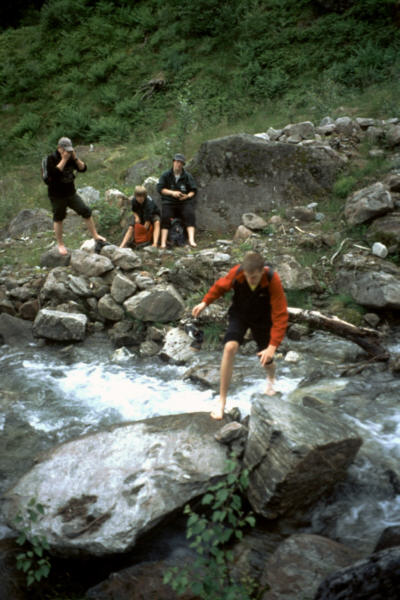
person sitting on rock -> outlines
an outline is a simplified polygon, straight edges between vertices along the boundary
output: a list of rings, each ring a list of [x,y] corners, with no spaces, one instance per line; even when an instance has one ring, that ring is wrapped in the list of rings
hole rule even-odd
[[[187,231],[189,245],[193,248],[197,246],[194,239],[195,233],[195,202],[194,198],[197,191],[197,185],[192,175],[184,169],[186,160],[183,154],[176,154],[174,155],[172,168],[162,174],[157,185],[157,191],[161,194],[162,208],[161,233],[161,248],[166,248],[169,227],[173,218],[179,218],[183,221]]]
[[[53,214],[54,230],[59,253],[66,256],[68,252],[63,242],[63,221],[66,216],[67,207],[71,208],[85,219],[87,227],[92,236],[96,240],[106,241],[104,237],[100,236],[97,232],[90,208],[86,205],[82,199],[76,192],[74,182],[75,176],[74,171],[83,172],[87,171],[87,166],[76,154],[71,141],[68,137],[61,137],[58,141],[57,150],[48,156],[46,161],[48,178],[48,195],[52,206]]]
[[[156,204],[148,194],[144,186],[135,186],[134,196],[132,200],[132,207],[133,215],[132,220],[122,241],[120,247],[122,248],[133,242],[138,246],[142,244],[148,244],[152,242],[152,247],[157,247],[160,233],[160,210]]]
[[[191,313],[196,319],[207,306],[229,291],[233,290],[232,304],[229,310],[229,324],[224,340],[224,348],[220,370],[220,395],[218,408],[210,414],[215,419],[223,419],[228,389],[232,375],[234,359],[240,345],[243,341],[246,331],[250,329],[258,347],[258,354],[261,365],[267,370],[267,385],[265,393],[271,396],[275,394],[275,370],[274,355],[285,334],[288,320],[287,302],[279,275],[270,266],[264,266],[263,256],[255,252],[249,252],[245,257],[242,263],[233,267],[228,274],[215,282],[204,297],[201,303],[195,306]]]

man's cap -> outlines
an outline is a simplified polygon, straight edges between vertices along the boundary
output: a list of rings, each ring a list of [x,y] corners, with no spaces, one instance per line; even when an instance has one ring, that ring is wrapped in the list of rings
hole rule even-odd
[[[185,156],[182,154],[178,153],[174,155],[173,160],[175,161],[179,161],[185,164],[186,162]]]
[[[61,137],[58,141],[57,147],[61,147],[68,151],[73,151],[73,147],[71,139],[67,137]]]

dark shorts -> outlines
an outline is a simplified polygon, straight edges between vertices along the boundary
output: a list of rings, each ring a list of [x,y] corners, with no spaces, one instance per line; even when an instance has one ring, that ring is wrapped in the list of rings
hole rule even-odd
[[[156,222],[161,220],[159,215],[157,214],[155,214],[150,217],[149,221],[153,224]],[[135,218],[136,217],[132,216],[130,221],[129,224],[130,227],[134,227],[136,223],[135,222]],[[144,225],[144,223],[140,223],[143,225]]]
[[[229,341],[236,341],[241,345],[243,342],[244,337],[248,329],[250,329],[259,351],[266,349],[269,344],[270,334],[270,328],[268,323],[250,323],[244,320],[239,316],[234,314],[230,314],[228,328],[224,338],[224,344]]]
[[[64,220],[66,216],[66,212],[68,207],[87,220],[91,216],[92,212],[90,208],[85,204],[79,195],[76,192],[74,195],[63,198],[58,198],[50,197],[50,201],[52,206],[53,214],[53,221],[58,222]]]
[[[168,229],[170,225],[171,219],[176,218],[180,218],[184,223],[185,227],[195,227],[195,200],[186,200],[179,204],[162,204],[162,212],[161,227],[164,229]]]

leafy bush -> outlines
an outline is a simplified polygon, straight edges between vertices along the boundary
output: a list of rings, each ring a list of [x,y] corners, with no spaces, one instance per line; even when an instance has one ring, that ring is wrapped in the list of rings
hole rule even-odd
[[[233,553],[229,546],[234,542],[242,539],[244,531],[247,527],[256,525],[254,515],[245,513],[241,495],[248,486],[249,473],[247,469],[241,471],[233,454],[228,462],[228,474],[225,479],[210,487],[207,493],[202,497],[201,504],[205,507],[210,507],[210,515],[195,512],[188,504],[183,511],[188,515],[187,528],[187,539],[191,540],[190,547],[196,551],[196,557],[191,565],[183,568],[173,567],[164,574],[164,583],[169,583],[179,596],[189,590],[203,600],[250,600],[255,587],[254,582],[248,581],[243,582],[237,581],[232,577],[231,568],[233,561]]]
[[[50,572],[51,566],[48,554],[49,546],[47,540],[44,536],[31,535],[32,525],[37,522],[41,515],[44,515],[44,509],[43,505],[37,502],[35,498],[31,498],[28,504],[27,515],[24,517],[20,512],[15,519],[19,534],[17,541],[18,544],[26,549],[17,554],[17,569],[22,570],[26,575],[26,582],[28,587],[44,578],[47,578]],[[28,524],[24,524],[27,519]]]

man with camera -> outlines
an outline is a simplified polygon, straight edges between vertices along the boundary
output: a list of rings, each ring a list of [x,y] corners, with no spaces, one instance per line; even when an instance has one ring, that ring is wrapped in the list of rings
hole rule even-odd
[[[59,252],[62,256],[69,253],[63,242],[63,221],[66,216],[66,212],[68,207],[72,209],[84,218],[88,229],[93,238],[97,240],[105,241],[105,238],[98,234],[92,215],[91,210],[83,201],[81,197],[77,194],[74,183],[75,175],[74,171],[81,172],[85,172],[87,168],[86,164],[77,156],[71,141],[68,137],[61,137],[58,141],[57,150],[47,157],[47,173],[48,195],[52,206],[54,231]]]

